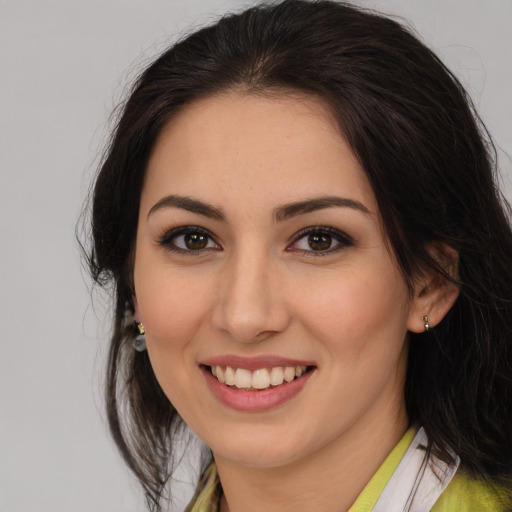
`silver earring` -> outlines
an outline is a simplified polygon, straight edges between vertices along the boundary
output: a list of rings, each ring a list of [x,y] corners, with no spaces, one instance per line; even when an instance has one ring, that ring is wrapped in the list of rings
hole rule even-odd
[[[136,351],[141,352],[145,351],[146,349],[145,329],[144,324],[140,323],[136,325],[138,326],[139,333],[133,342],[133,346]]]
[[[422,319],[424,322],[424,326],[425,332],[428,332],[430,330],[429,319],[427,315],[425,316],[423,316]]]

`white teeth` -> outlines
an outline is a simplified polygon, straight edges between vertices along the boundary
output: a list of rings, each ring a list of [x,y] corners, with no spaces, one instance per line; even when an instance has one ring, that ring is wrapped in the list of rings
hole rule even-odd
[[[220,366],[216,366],[216,374],[217,378],[221,383],[225,383],[225,377],[224,372],[223,372],[221,367]]]
[[[225,384],[232,386],[235,384],[234,377],[235,379],[235,372],[232,367],[227,366],[225,372]]]
[[[284,380],[288,381],[286,382],[291,382],[295,377],[295,367],[286,367],[284,371]]]
[[[236,370],[234,378],[234,384],[238,389],[246,388],[250,388],[252,383],[251,371],[244,369],[239,369]]]
[[[251,385],[252,383],[252,388],[259,389],[264,389],[269,387],[271,382],[269,372],[265,369],[253,371]]]
[[[271,386],[278,386],[284,383],[288,383],[302,376],[307,370],[307,366],[300,366],[294,367],[290,366],[284,367],[274,367],[270,369],[264,368],[253,371],[241,368],[236,369],[228,366],[223,370],[223,367],[216,365],[210,368],[212,375],[217,378],[220,382],[229,386],[234,386],[239,389],[244,389],[248,390],[253,389],[262,390],[267,389]]]
[[[281,367],[273,367],[270,373],[270,384],[274,386],[280,385],[282,384],[284,379],[283,370]]]

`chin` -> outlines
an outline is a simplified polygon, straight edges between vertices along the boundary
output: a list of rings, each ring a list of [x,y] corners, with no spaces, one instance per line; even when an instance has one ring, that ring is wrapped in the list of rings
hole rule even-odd
[[[248,432],[243,436],[239,435],[238,440],[234,436],[226,436],[226,438],[217,440],[209,444],[215,456],[243,466],[257,468],[276,468],[285,466],[307,456],[307,448],[304,442],[303,436],[298,433],[295,435],[286,434],[281,431],[268,435],[262,433]]]

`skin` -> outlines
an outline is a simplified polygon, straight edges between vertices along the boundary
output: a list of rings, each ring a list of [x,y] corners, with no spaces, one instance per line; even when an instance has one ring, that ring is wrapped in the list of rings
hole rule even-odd
[[[407,331],[423,331],[422,315],[429,315],[431,327],[440,321],[455,299],[457,293],[427,276],[420,278],[411,297],[386,242],[375,198],[362,168],[321,100],[297,95],[254,95],[232,93],[203,98],[183,108],[163,129],[151,155],[141,197],[134,270],[136,317],[145,324],[147,348],[159,384],[187,424],[212,449],[223,487],[222,511],[346,511],[409,425],[403,398],[407,356]],[[209,390],[199,365],[204,359],[225,354],[248,356],[268,354],[314,362],[316,369],[300,392],[284,404],[263,412],[240,412],[224,405]],[[274,211],[286,204],[329,196],[346,198],[364,207],[330,206],[275,221]],[[306,236],[297,235],[301,229],[325,225],[344,234],[340,242],[333,238],[329,250],[313,251]],[[204,250],[187,250],[183,235],[171,237],[169,231],[180,226],[198,226],[211,235]],[[222,210],[223,221],[161,200],[169,195],[192,198]]]

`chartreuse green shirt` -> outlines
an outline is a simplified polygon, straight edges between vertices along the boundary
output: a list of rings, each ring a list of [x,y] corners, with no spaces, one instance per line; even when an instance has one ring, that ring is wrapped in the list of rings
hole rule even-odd
[[[458,471],[454,477],[431,510],[431,512],[507,512],[505,505],[505,493],[492,488],[488,485],[471,478]],[[371,512],[378,499],[416,434],[416,430],[411,428],[404,435],[365,487],[348,512]],[[221,490],[215,465],[213,462],[205,472],[199,484],[195,495],[185,512],[218,512],[218,506]]]
[[[504,494],[492,489],[487,485],[471,478],[458,471],[431,510],[431,512],[506,512],[506,507],[502,504],[505,500]],[[415,429],[411,428],[404,435],[365,487],[348,512],[371,512],[388,481],[400,462],[416,433]]]

